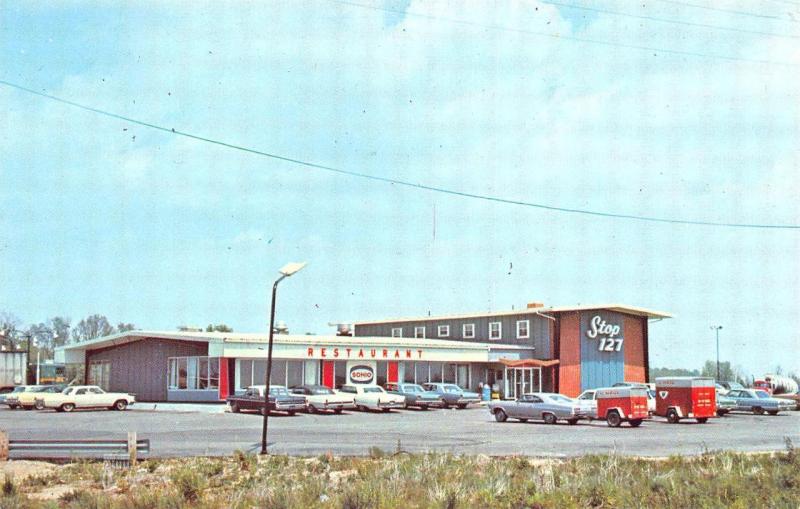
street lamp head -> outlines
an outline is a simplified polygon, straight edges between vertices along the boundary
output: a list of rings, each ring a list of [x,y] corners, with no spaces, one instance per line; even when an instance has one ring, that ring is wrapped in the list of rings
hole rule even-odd
[[[307,262],[291,262],[284,266],[279,271],[283,276],[288,277],[294,274],[299,271],[306,266]]]

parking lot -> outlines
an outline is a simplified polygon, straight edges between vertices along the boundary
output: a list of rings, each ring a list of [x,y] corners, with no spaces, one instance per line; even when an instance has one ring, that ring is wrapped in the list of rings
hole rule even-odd
[[[800,412],[781,413],[777,416],[738,414],[711,420],[702,426],[689,421],[671,425],[658,418],[646,422],[639,428],[624,427],[613,429],[599,421],[581,421],[578,425],[506,422],[498,424],[484,407],[463,410],[394,411],[388,414],[349,412],[339,415],[273,415],[270,419],[270,452],[297,455],[315,455],[330,452],[340,455],[364,455],[374,446],[393,453],[399,445],[403,450],[413,452],[431,451],[488,455],[573,456],[591,453],[612,453],[641,456],[666,456],[672,454],[697,454],[709,450],[761,451],[786,449],[786,438],[800,445]],[[140,437],[151,439],[152,456],[223,455],[237,450],[258,451],[262,416],[255,414],[135,410],[123,411],[79,411],[68,414],[49,412],[10,410],[3,408],[0,412],[0,429],[7,431],[10,439],[97,439],[124,438],[127,431],[137,431]]]

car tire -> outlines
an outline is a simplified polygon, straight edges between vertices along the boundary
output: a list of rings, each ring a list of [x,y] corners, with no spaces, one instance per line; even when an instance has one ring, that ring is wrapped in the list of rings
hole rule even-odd
[[[429,408],[427,405],[423,405],[419,408],[423,411],[427,411]]]
[[[44,402],[42,401],[37,401],[35,405],[35,409],[38,410],[44,410],[45,408]]]
[[[528,419],[526,418],[522,418],[518,419],[519,421],[519,422],[523,423],[527,423],[528,421]]]
[[[448,409],[450,406],[445,400],[442,405],[443,410],[444,409]]]
[[[543,417],[545,423],[548,424],[555,424],[557,423],[557,419],[555,415],[551,413],[545,413]]]
[[[23,410],[28,411],[32,410],[34,408],[31,406],[22,406]]]
[[[259,413],[263,416],[267,414],[267,409],[265,407],[261,407],[259,411]]]
[[[127,409],[128,403],[127,401],[123,400],[117,400],[114,405],[114,409],[118,411],[123,411]]]
[[[498,422],[505,422],[508,418],[507,414],[501,409],[497,409],[494,413],[495,419]]]
[[[754,407],[752,410],[753,414],[758,415],[763,415],[764,413],[764,412],[763,408],[759,407]]]
[[[467,404],[459,404],[457,405],[459,409],[465,409],[467,408]]]
[[[630,426],[633,427],[637,427],[641,425],[643,421],[643,419],[633,419],[629,421]]]
[[[60,408],[64,412],[71,412],[75,409],[75,405],[72,403],[63,403]]]
[[[680,417],[675,409],[671,409],[667,411],[666,417],[668,422],[672,424],[676,424],[680,421]]]
[[[391,410],[391,408],[385,408],[381,409],[383,413],[389,413]]]
[[[318,412],[317,408],[313,405],[308,405],[308,413],[313,414],[317,414]]]
[[[622,421],[621,417],[617,411],[613,410],[607,414],[607,424],[611,427],[619,427]]]
[[[701,424],[705,424],[708,420],[708,418],[707,417],[704,417],[700,418],[696,418],[696,421]]]
[[[356,408],[358,411],[365,412],[368,410],[365,406],[361,405],[356,405]]]
[[[722,417],[726,415],[727,411],[722,410],[718,410],[716,413],[718,417]]]
[[[769,415],[773,415],[772,416],[778,415],[779,410],[775,410],[773,411],[768,411]]]
[[[296,411],[292,410],[291,410],[287,412],[289,416],[294,416],[296,413]]]
[[[342,414],[343,410],[342,408],[336,408],[338,409],[334,409],[334,413],[337,414]]]
[[[569,419],[567,421],[569,425],[576,425],[578,423],[578,419]]]
[[[230,408],[231,412],[234,413],[239,413],[240,411],[239,405],[235,403],[231,403]]]

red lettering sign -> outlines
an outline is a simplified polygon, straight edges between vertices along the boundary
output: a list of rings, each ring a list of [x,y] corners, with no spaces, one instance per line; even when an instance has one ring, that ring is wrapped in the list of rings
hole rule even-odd
[[[371,349],[370,354],[371,352],[371,357],[373,357],[373,359],[376,355],[376,351],[375,349]]]
[[[309,357],[313,357],[314,351],[315,350],[311,347],[309,347],[307,353],[307,354]]]
[[[326,348],[321,348],[320,352],[321,356],[322,357],[326,357]]]
[[[382,352],[383,358],[387,358],[388,356],[388,349],[383,349]]]
[[[363,358],[364,357],[364,353],[363,349],[359,349],[358,357],[361,358]]]
[[[399,350],[396,350],[394,354],[394,358],[400,358],[400,354]]]
[[[410,350],[406,350],[406,358],[411,358],[412,356],[412,351]]]
[[[333,356],[336,358],[340,357],[339,356],[339,348],[334,348]]]
[[[349,358],[351,353],[351,349],[350,348],[346,348],[347,356]]]
[[[421,350],[417,350],[418,354],[418,358],[421,358],[422,356],[422,352],[424,352],[420,349]]]

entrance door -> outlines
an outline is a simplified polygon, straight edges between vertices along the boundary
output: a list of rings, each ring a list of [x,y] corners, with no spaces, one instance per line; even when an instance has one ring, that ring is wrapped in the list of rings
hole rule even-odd
[[[532,368],[515,368],[507,369],[506,374],[506,397],[516,399],[523,394],[534,392],[541,392],[541,368]]]

